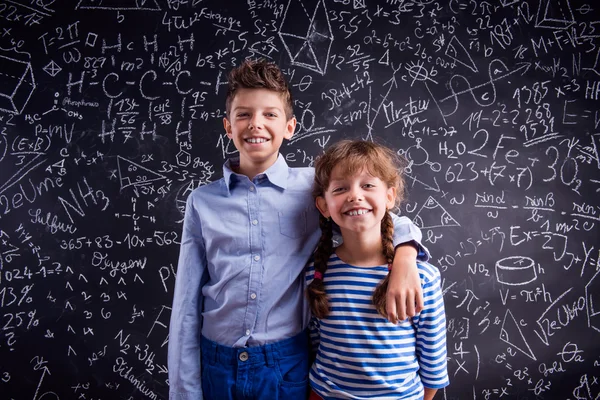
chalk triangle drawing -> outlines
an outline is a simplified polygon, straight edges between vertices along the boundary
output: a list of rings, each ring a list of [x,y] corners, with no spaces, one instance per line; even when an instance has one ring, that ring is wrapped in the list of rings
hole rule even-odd
[[[453,36],[449,42],[445,54],[446,55],[462,65],[468,68],[474,72],[478,72],[478,69],[468,52],[463,45],[456,36]]]
[[[162,10],[155,0],[80,0],[75,9],[94,9],[117,10],[136,10],[157,11]]]
[[[575,23],[575,21],[569,0],[540,0],[535,26],[540,28],[559,29],[566,29]]]
[[[166,179],[166,177],[153,171],[134,162],[126,159],[120,156],[117,156],[117,162],[119,177],[119,181],[122,189],[132,185],[137,186],[142,186],[161,179]]]
[[[510,310],[508,308],[504,317],[499,338],[506,343],[515,348],[527,356],[535,361],[538,361],[528,344],[516,320]]]
[[[422,229],[434,228],[438,227],[461,226],[432,196],[430,195],[414,218],[414,223]]]

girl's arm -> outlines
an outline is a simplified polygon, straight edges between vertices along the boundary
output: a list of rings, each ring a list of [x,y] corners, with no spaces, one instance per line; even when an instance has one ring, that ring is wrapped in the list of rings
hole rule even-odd
[[[424,396],[424,400],[433,400],[434,397],[437,391],[437,389],[434,389],[425,387],[424,389],[425,393]]]

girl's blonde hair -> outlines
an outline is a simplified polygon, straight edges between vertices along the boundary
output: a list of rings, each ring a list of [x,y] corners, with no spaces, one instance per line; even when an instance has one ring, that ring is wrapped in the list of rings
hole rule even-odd
[[[343,140],[332,145],[315,161],[315,178],[312,194],[314,199],[324,196],[330,182],[331,174],[334,168],[339,166],[347,176],[351,176],[365,168],[372,175],[380,179],[390,188],[396,188],[396,207],[402,202],[405,188],[405,183],[401,173],[405,163],[397,154],[387,147],[370,141],[354,140]],[[333,251],[332,221],[320,214],[320,225],[322,234],[314,255],[315,272],[320,272],[320,278],[313,279],[307,290],[307,294],[313,315],[319,318],[327,316],[329,312],[329,304],[323,282],[328,260]],[[393,222],[388,209],[383,218],[381,224],[381,233],[384,257],[390,265],[393,261],[394,254],[393,237]],[[373,303],[380,314],[386,317],[386,295],[389,279],[389,273],[377,287],[373,295]]]

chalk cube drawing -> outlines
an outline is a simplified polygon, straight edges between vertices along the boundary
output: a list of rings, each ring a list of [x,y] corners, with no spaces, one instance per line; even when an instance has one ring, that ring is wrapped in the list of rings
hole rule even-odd
[[[588,326],[600,333],[600,269],[590,280],[585,287],[585,293],[587,308]]]
[[[36,86],[32,68],[29,62],[20,60],[5,56],[0,55],[0,109],[13,113],[20,114],[27,104]]]
[[[326,71],[331,47],[334,39],[327,11],[324,0],[289,0],[279,31],[280,37],[293,65],[300,66],[324,75]]]

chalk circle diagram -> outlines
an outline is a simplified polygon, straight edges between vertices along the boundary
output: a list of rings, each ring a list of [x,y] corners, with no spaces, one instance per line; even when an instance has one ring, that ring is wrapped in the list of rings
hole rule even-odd
[[[133,10],[160,11],[161,9],[155,0],[80,0],[75,8],[76,9],[98,9],[122,11]]]
[[[17,115],[22,113],[36,88],[36,84],[31,63],[6,56],[0,55],[0,84],[0,109]]]
[[[441,164],[437,162],[433,162],[429,161],[429,154],[426,149],[421,146],[422,139],[417,137],[416,141],[416,145],[410,147],[405,150],[399,150],[398,153],[406,158],[409,162],[408,166],[404,167],[405,172],[412,173],[412,167],[415,166],[428,165],[432,171],[437,172],[441,171]]]
[[[534,260],[528,257],[522,256],[510,256],[497,261],[495,265],[496,277],[499,283],[505,284],[511,286],[518,286],[530,283],[537,279],[536,269]]]
[[[537,360],[533,352],[527,342],[518,324],[511,311],[507,308],[502,324],[499,337],[504,342],[518,350],[525,355],[537,362]]]
[[[39,397],[35,400],[60,400],[60,397],[54,392],[45,392]]]
[[[331,46],[334,39],[327,11],[324,0],[289,0],[282,21],[278,34],[290,59],[292,65],[303,67],[324,75],[327,68]]]
[[[417,63],[412,62],[406,65],[405,68],[412,79],[411,86],[412,87],[416,81],[427,83],[429,81],[435,84],[439,83],[432,78],[429,72],[425,66],[425,63],[421,61],[415,62]]]
[[[461,226],[440,204],[440,203],[431,196],[429,196],[414,218],[414,223],[422,229],[456,226]]]

